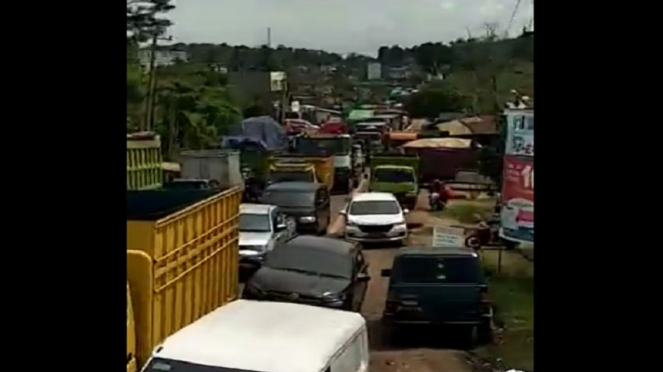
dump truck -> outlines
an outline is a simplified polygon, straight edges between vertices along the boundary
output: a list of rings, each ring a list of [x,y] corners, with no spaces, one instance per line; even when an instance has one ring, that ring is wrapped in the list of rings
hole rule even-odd
[[[331,190],[349,193],[352,187],[355,172],[352,168],[351,145],[352,139],[350,135],[344,134],[307,134],[301,135],[295,138],[293,144],[294,152],[303,156],[333,156],[333,184]]]
[[[126,169],[127,190],[135,190],[156,189],[162,186],[163,182],[163,176],[161,146],[160,137],[152,132],[140,132],[127,135]]]
[[[243,181],[240,169],[240,151],[234,150],[223,149],[221,150],[194,150],[184,151],[179,154],[177,158],[181,165],[181,176],[185,179],[194,179],[199,180],[203,179],[217,181],[215,182],[223,188],[229,188],[243,184]]]
[[[399,154],[384,154],[375,154],[371,159],[370,166],[371,169],[368,190],[371,192],[386,192],[394,194],[404,208],[413,209],[416,205],[417,198],[419,191],[418,180],[419,162],[419,158],[415,156]]]
[[[222,190],[161,190],[127,191],[127,372],[135,372],[143,366],[156,346],[168,336],[213,310],[238,298],[239,234],[238,222],[242,191],[241,186]]]
[[[316,172],[315,165],[305,160],[297,159],[297,162],[277,162],[270,166],[268,181],[268,184],[284,182],[303,182],[322,183]]]
[[[318,182],[326,185],[329,190],[333,187],[335,178],[333,159],[331,156],[309,154],[290,153],[286,154],[282,154],[270,157],[269,161],[270,167],[270,172],[269,181],[278,179],[273,174],[274,172],[279,173],[291,173],[296,172],[301,173],[301,177],[306,177],[307,183],[309,179],[313,178],[312,182]],[[311,174],[311,164],[314,168],[315,172],[315,177],[308,176],[306,173]],[[299,176],[294,174],[290,176]]]

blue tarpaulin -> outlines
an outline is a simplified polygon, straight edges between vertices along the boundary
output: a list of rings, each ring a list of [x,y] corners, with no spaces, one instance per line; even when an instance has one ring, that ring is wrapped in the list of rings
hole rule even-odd
[[[253,117],[245,119],[238,124],[230,128],[229,135],[232,136],[239,136],[248,137],[254,140],[262,143],[266,146],[268,150],[279,150],[285,148],[287,145],[287,137],[283,127],[271,117],[267,116],[262,116],[258,117]]]

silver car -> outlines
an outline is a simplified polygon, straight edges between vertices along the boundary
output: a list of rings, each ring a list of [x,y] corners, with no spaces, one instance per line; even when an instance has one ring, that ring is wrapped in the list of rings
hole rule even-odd
[[[296,224],[294,220],[285,216],[277,206],[264,204],[241,204],[240,208],[239,223],[239,244],[240,266],[243,268],[256,268],[260,266],[267,252],[271,251],[279,241],[283,241],[291,237],[294,233]]]

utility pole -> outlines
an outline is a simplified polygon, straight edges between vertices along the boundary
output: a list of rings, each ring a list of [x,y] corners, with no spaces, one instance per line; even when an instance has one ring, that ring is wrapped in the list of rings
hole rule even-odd
[[[151,126],[151,104],[152,88],[155,75],[154,73],[155,67],[155,51],[158,39],[158,35],[156,30],[153,35],[152,40],[150,46],[150,57],[148,73],[149,73],[148,83],[148,87],[147,96],[145,100],[145,108],[144,112],[145,116],[143,121],[141,125],[141,131],[149,130]]]
[[[161,38],[158,36],[158,32],[155,31],[152,40],[150,48],[150,60],[149,69],[148,90],[146,100],[145,121],[142,130],[152,130],[154,126],[155,91],[156,87],[156,49],[158,40],[167,41],[172,41],[172,36]]]
[[[271,27],[268,27],[267,30],[267,47],[270,48],[271,48]]]

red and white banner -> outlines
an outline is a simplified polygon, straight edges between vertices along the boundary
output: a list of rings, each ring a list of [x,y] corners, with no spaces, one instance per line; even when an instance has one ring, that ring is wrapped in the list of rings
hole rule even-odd
[[[503,237],[512,240],[532,242],[534,233],[534,163],[533,158],[521,157],[506,155],[504,159],[504,164],[502,192],[502,203],[501,224]]]

